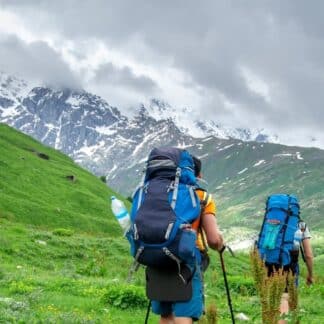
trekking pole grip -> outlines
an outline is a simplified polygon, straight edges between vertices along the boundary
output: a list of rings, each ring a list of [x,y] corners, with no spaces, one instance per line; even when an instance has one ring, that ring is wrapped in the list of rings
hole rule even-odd
[[[220,255],[221,254],[225,251],[226,247],[226,245],[223,245],[221,249],[222,250],[219,250]]]

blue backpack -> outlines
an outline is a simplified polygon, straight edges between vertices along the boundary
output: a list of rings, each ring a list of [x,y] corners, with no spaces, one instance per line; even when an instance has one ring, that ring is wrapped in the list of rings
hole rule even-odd
[[[154,148],[149,155],[143,183],[134,193],[131,214],[132,225],[127,237],[131,245],[131,251],[136,263],[151,267],[166,268],[177,265],[180,270],[180,264],[194,262],[197,255],[196,242],[196,232],[191,229],[191,225],[200,215],[200,201],[195,191],[197,186],[192,156],[185,150],[172,147]]]
[[[300,219],[300,209],[297,197],[293,195],[283,194],[275,194],[270,196],[269,196],[267,200],[265,214],[258,241],[257,246],[260,256],[265,262],[268,265],[275,265],[278,267],[284,267],[290,265],[292,261],[291,254],[293,248],[295,231],[296,233]]]

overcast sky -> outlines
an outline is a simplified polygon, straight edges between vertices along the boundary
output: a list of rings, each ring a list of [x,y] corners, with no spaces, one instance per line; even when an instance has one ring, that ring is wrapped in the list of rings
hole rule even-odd
[[[146,102],[153,97],[162,99],[179,108],[187,107],[193,109],[193,113],[230,126],[264,128],[271,133],[277,133],[285,143],[305,145],[315,138],[314,145],[324,147],[324,17],[324,1],[319,0],[307,1],[296,0],[198,1],[185,0],[181,1],[83,0],[30,1],[0,0],[0,70],[17,74],[29,79],[58,86],[67,86],[84,89],[100,95],[122,110],[138,107],[140,102]]]

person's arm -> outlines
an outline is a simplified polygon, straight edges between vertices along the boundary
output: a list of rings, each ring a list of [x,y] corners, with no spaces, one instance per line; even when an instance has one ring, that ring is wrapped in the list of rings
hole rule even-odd
[[[310,239],[309,238],[305,238],[302,242],[305,257],[305,261],[307,269],[307,274],[306,283],[309,285],[313,284],[314,280],[313,279],[313,254],[311,246]]]
[[[201,224],[204,231],[206,235],[207,241],[209,247],[215,250],[221,251],[223,249],[224,241],[223,243],[223,238],[219,230],[215,215],[211,214],[203,214],[202,217]]]

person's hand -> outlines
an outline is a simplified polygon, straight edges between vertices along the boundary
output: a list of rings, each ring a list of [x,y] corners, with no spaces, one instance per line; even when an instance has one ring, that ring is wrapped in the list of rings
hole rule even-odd
[[[226,245],[224,244],[217,249],[220,254],[221,254],[225,251],[226,247]]]
[[[312,276],[311,275],[307,275],[306,282],[307,285],[309,286],[313,284],[314,282],[314,280]]]

